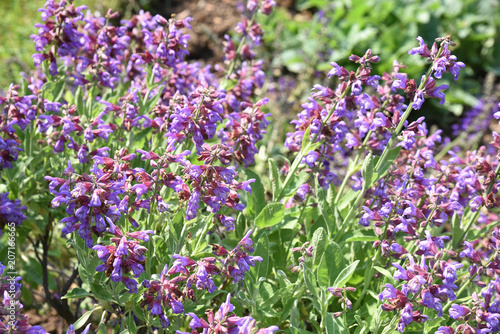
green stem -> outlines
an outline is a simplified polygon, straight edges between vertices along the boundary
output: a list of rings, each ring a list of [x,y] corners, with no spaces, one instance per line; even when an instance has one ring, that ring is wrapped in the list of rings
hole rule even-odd
[[[355,216],[359,206],[364,197],[366,192],[368,189],[367,190],[364,184],[363,187],[359,192],[359,193],[349,211],[343,221],[338,230],[334,240],[335,242],[339,242],[339,239],[346,233],[341,233],[348,222],[352,220]],[[345,231],[345,232],[349,232],[349,228]]]
[[[233,73],[235,65],[239,55],[240,54],[247,37],[247,33],[244,33],[237,48],[234,59],[231,61],[230,66],[221,86],[226,88],[227,84],[227,81],[230,80],[230,77]],[[250,19],[248,27],[252,27],[254,22],[255,22],[258,10],[256,9],[252,15],[251,19]]]
[[[305,201],[298,218],[297,222],[302,225],[301,221],[303,216],[303,214],[307,206],[307,204],[310,198],[310,193],[308,193],[308,194]],[[290,251],[291,248],[293,244],[293,239],[292,239],[289,244],[285,258],[285,262],[288,258]],[[278,229],[278,230],[280,237],[280,241],[281,239],[281,229]],[[283,243],[283,239],[281,242]]]
[[[445,156],[448,152],[450,150],[454,147],[459,143],[463,141],[464,138],[465,140],[466,134],[467,133],[462,133],[446,145],[439,153],[434,156],[434,160],[437,161],[438,161]]]
[[[410,102],[399,123],[396,129],[393,133],[374,169],[375,172],[379,171],[381,166],[385,161],[394,141],[402,130],[406,121],[408,118],[413,108],[413,102]],[[339,233],[343,229],[347,222],[349,222],[354,216],[361,202],[364,195],[368,189],[363,188],[358,195],[354,203],[351,207],[339,230]],[[418,90],[422,90],[425,86],[431,75],[433,70],[433,66],[430,66],[425,76],[425,80],[422,81],[417,89]],[[337,233],[335,240],[337,241],[343,234]],[[444,43],[438,52],[439,55],[444,47]]]
[[[436,203],[424,224],[419,232],[417,232],[417,238],[419,239],[414,240],[414,241],[410,246],[408,250],[408,254],[413,254],[414,249],[416,246],[416,240],[420,239],[420,237],[424,234],[427,227],[431,218],[434,214],[438,207],[438,206]],[[440,199],[440,198],[435,202],[437,203]]]
[[[372,259],[371,263],[369,264],[370,268],[368,277],[370,278],[370,281],[366,282],[365,283],[362,291],[354,306],[353,311],[357,310],[364,297],[371,285],[371,279],[373,276],[373,272],[374,266],[377,262],[380,255],[380,248],[381,247],[377,248],[375,256]]]
[[[288,174],[276,199],[277,202],[282,199],[285,194],[283,194],[288,184],[294,175],[304,156],[305,152],[301,148],[301,150],[295,158],[290,169]],[[344,98],[350,90],[350,84],[343,92],[335,104],[330,110],[326,118],[322,122],[320,129],[317,133],[315,133],[310,143],[315,143],[319,136],[336,109],[340,100]],[[355,75],[357,75],[360,70],[359,68]]]
[[[146,230],[152,229],[151,226],[152,225],[151,221],[155,215],[153,214],[157,211],[156,204],[156,200],[158,192],[158,185],[161,178],[161,174],[160,171],[163,165],[164,160],[165,158],[165,154],[158,164],[157,171],[152,199],[150,206],[150,213],[146,221]],[[146,264],[147,272],[150,273],[151,271],[151,258],[154,254],[149,254],[146,258]],[[147,249],[151,249],[152,238],[150,238],[147,244]],[[152,230],[154,231],[156,229],[156,228]]]
[[[393,133],[378,162],[374,170],[378,170],[385,159],[392,146],[393,142],[402,130],[405,122],[408,118],[413,108],[413,101],[409,103],[409,104],[406,110],[403,114],[401,119],[396,129]],[[417,89],[417,90],[422,90],[425,86],[431,75],[433,71],[433,63],[427,71],[425,76],[425,80],[422,81]],[[443,50],[445,44],[442,44],[437,54],[440,55]]]

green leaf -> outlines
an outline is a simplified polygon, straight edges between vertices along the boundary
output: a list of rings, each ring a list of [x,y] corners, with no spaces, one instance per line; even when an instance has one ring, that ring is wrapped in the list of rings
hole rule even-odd
[[[295,299],[291,298],[286,298],[288,299],[282,298],[283,308],[281,317],[278,323],[280,323],[289,318],[291,314],[294,309],[294,305]],[[294,287],[292,284],[290,287]]]
[[[355,332],[355,334],[362,334],[366,333],[369,329],[368,327],[368,323],[366,321],[362,320],[360,316],[359,315],[355,315],[356,322],[357,322],[359,326],[357,328]]]
[[[269,241],[267,233],[263,233],[258,240],[256,244],[255,249],[254,256],[260,256],[263,260],[256,263],[255,267],[251,270],[255,275],[256,281],[261,277],[267,278],[268,271],[269,265]]]
[[[314,178],[315,186],[315,193],[318,200],[322,202],[327,200],[327,191],[321,186],[319,182],[319,178]],[[329,187],[329,189],[332,189],[334,187]]]
[[[319,264],[320,260],[322,257],[325,251],[327,239],[327,235],[324,229],[325,228],[320,227],[314,232],[311,245],[313,246],[313,264],[315,265]]]
[[[184,224],[184,218],[185,212],[184,212],[181,210],[179,210],[176,214],[172,220],[173,231],[171,232],[175,232],[175,239],[176,241],[180,238]]]
[[[97,330],[97,334],[107,334],[106,324],[105,326],[105,324],[101,322],[99,325]]]
[[[265,206],[266,204],[265,190],[259,177],[256,173],[250,170],[245,170],[246,176],[255,180],[256,181],[250,184],[251,189],[251,193],[248,197],[248,201],[246,209],[247,210],[247,214],[251,219],[255,219]]]
[[[460,241],[463,235],[463,231],[461,227],[461,220],[457,213],[455,212],[452,217],[451,224],[453,245],[457,245],[457,241]]]
[[[345,267],[344,259],[343,256],[342,251],[339,245],[332,241],[331,240],[326,249],[325,256],[328,261],[329,265],[329,276],[330,278],[329,283],[329,287],[333,283]]]
[[[441,326],[443,326],[445,322],[446,322],[444,317],[438,318],[440,317],[435,317],[437,318],[431,319],[424,324],[424,333],[435,333],[437,329]]]
[[[337,223],[339,220],[336,214],[326,200],[322,200],[324,201],[319,201],[318,207],[321,214],[324,217],[325,223],[328,229],[327,232],[329,235],[335,231],[337,227]]]
[[[269,165],[269,169],[271,177],[271,184],[273,196],[273,199],[277,199],[276,198],[281,191],[282,187],[279,170],[274,159],[270,158],[268,161]]]
[[[95,311],[102,308],[99,306],[98,306],[89,311],[88,311],[81,316],[73,325],[74,329],[77,330],[83,326],[84,326],[94,311]]]
[[[235,227],[235,236],[239,239],[243,238],[244,235],[247,230],[247,216],[244,212],[240,212],[237,217]],[[248,205],[247,208],[248,210]]]
[[[291,310],[290,318],[290,322],[291,326],[297,327],[297,329],[300,325],[300,312],[295,302]],[[297,302],[297,300],[294,301]]]
[[[64,296],[60,299],[69,299],[84,298],[88,296],[89,296],[93,295],[84,289],[76,287],[70,291]]]
[[[255,225],[260,228],[270,227],[275,225],[283,221],[284,217],[284,213],[285,207],[283,203],[270,203],[266,205],[266,206],[256,218],[255,221]]]
[[[315,282],[315,278],[313,274],[310,269],[306,266],[303,266],[303,272],[304,280],[308,289],[312,293],[316,300],[316,302],[320,300],[319,296]]]
[[[375,157],[374,162],[376,167],[377,165],[378,167],[375,171],[377,175],[375,180],[374,178],[374,183],[379,179],[380,179],[385,176],[385,175],[388,171],[390,167],[397,158],[398,157],[401,150],[401,146],[399,146],[392,149],[390,150],[384,160],[384,161],[379,162],[380,157]]]
[[[85,267],[81,264],[79,264],[78,269],[79,275],[82,280],[83,284],[85,284],[88,286],[90,286],[89,276],[87,271]]]
[[[374,168],[374,162],[373,157],[371,153],[369,153],[365,158],[362,166],[361,171],[363,179],[363,188],[365,189],[369,189],[372,185],[374,180],[372,180],[373,176]]]
[[[133,311],[136,317],[142,321],[143,321],[147,320],[145,318],[143,309],[140,307],[140,303],[134,303],[133,306]]]
[[[234,80],[226,79],[222,82],[222,83],[220,88],[226,91],[229,91],[235,87],[238,81],[233,79]]]
[[[356,261],[344,269],[342,271],[335,280],[334,284],[333,285],[334,288],[343,287],[349,280],[352,276],[360,260],[356,260]]]
[[[52,82],[50,81],[45,83],[42,88],[44,98],[52,102],[55,102],[60,101],[64,93],[65,79],[62,79],[56,82]]]
[[[358,235],[359,236],[354,236],[349,238],[345,240],[346,244],[348,242],[359,242],[357,241],[366,242],[372,242],[380,239],[376,236],[372,236]]]
[[[297,175],[295,174],[291,175],[290,181],[288,183],[285,189],[283,189],[283,193],[285,197],[287,196],[291,196],[295,195],[297,190],[299,186],[304,184],[310,178],[310,174],[307,170],[303,170]],[[275,198],[275,200],[279,200],[277,199]]]
[[[305,132],[304,132],[302,141],[301,146],[301,150],[303,154],[305,154],[309,152],[305,150],[310,143],[310,134],[311,128],[309,125],[308,127]]]
[[[85,115],[85,109],[83,99],[83,91],[81,87],[82,86],[78,86],[75,92],[75,100],[76,104],[77,112],[79,115]]]
[[[359,193],[359,192],[350,189],[347,193],[340,198],[338,205],[338,210],[341,211],[346,208],[349,208],[351,203],[353,202]]]
[[[342,324],[340,319],[336,318],[334,318],[332,313],[327,313],[326,318],[326,326],[325,326],[327,334],[342,334],[346,333],[345,330],[344,326]]]
[[[317,270],[316,277],[320,287],[329,287],[330,285],[330,279],[328,261],[324,254],[323,254],[319,262]]]
[[[134,317],[130,313],[127,317],[126,321],[127,325],[127,329],[132,333],[137,333],[137,326],[135,322]]]
[[[98,299],[109,302],[113,302],[114,301],[112,296],[111,293],[106,290],[101,284],[93,283],[91,284],[92,292],[93,292],[95,297]]]
[[[377,270],[380,273],[386,277],[392,282],[394,282],[394,279],[392,274],[386,269],[382,268],[378,266],[374,266],[373,268]]]

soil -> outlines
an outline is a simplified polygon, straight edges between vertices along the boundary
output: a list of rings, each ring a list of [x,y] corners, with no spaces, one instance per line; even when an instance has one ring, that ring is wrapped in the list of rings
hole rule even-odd
[[[222,43],[225,34],[228,34],[236,25],[239,20],[240,15],[236,8],[236,1],[232,0],[210,0],[188,1],[173,1],[172,6],[168,6],[162,10],[158,7],[158,11],[166,17],[170,17],[174,13],[178,19],[182,19],[189,16],[193,18],[192,24],[191,38],[188,45],[188,50],[190,54],[189,58],[203,61],[211,63],[219,61],[222,55]]]
[[[152,10],[167,18],[174,14],[177,18],[182,19],[189,16],[193,18],[192,25],[191,37],[188,47],[190,54],[189,58],[195,60],[201,60],[207,63],[215,63],[220,61],[222,57],[222,43],[225,34],[229,34],[233,30],[240,19],[240,14],[237,9],[238,0],[176,0],[166,1],[156,0],[151,3]],[[275,0],[278,6],[291,10],[294,6],[295,0]]]
[[[66,332],[68,326],[64,324],[64,320],[58,316],[57,312],[54,310],[47,312],[42,315],[38,315],[37,310],[32,309],[25,312],[25,314],[29,317],[29,321],[30,325],[34,326],[39,325],[49,333],[56,334],[62,334]]]

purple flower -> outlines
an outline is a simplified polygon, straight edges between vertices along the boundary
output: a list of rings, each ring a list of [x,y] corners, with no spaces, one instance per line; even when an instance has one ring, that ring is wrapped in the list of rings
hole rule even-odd
[[[366,227],[370,225],[370,220],[373,220],[374,218],[374,212],[367,207],[366,206],[362,206],[362,209],[365,211],[361,217],[359,221],[359,224]]]
[[[329,71],[328,76],[328,78],[331,78],[331,76],[341,76],[342,74],[342,67],[340,67],[337,63],[333,62],[330,63],[330,64],[333,68]]]
[[[401,318],[398,323],[397,328],[400,332],[404,332],[405,326],[411,323],[413,319],[413,305],[410,303],[406,304],[406,305],[401,313]]]
[[[379,294],[379,298],[382,302],[385,299],[393,299],[397,298],[397,289],[396,289],[390,284],[388,283],[383,286],[387,287]]]
[[[213,293],[217,288],[214,283],[211,277],[208,273],[204,265],[200,265],[199,264],[198,269],[196,276],[196,287],[200,290],[207,289],[209,293]]]
[[[479,195],[475,197],[469,202],[469,206],[472,212],[478,211],[480,208],[484,203],[482,196]]]
[[[396,91],[396,89],[402,89],[402,90],[406,89],[407,75],[406,73],[399,73],[395,74],[395,80],[394,80],[392,85],[391,86],[391,91],[392,89],[395,93]]]
[[[407,288],[408,286],[408,292],[410,292],[414,294],[417,294],[420,290],[423,284],[427,283],[426,282],[425,278],[419,275],[418,275],[414,277],[408,282]]]
[[[76,333],[74,328],[72,324],[68,327],[66,334],[74,334]],[[87,334],[89,331],[92,324],[90,322],[81,333],[82,334]],[[45,333],[45,331],[44,331],[42,332],[28,332],[31,334],[36,334],[34,333],[41,334]],[[37,327],[39,327],[38,325]]]
[[[463,258],[463,257],[467,257],[477,263],[480,263],[481,261],[480,257],[474,249],[471,243],[467,241],[464,241],[463,243],[466,248],[461,252],[460,252],[459,256]]]
[[[407,270],[406,270],[403,268],[397,263],[392,263],[392,265],[398,269],[393,275],[395,279],[400,280],[408,280],[408,275]]]
[[[455,332],[453,328],[448,326],[442,326],[438,328],[438,330],[434,333],[437,334],[454,334]]]
[[[305,201],[307,194],[311,191],[311,187],[307,183],[298,187],[297,192],[297,196],[303,201]]]
[[[453,304],[450,309],[449,312],[451,318],[453,319],[457,319],[468,314],[470,311],[471,310],[466,307],[464,307],[457,304]]]
[[[431,308],[437,311],[438,311],[438,316],[441,317],[442,315],[442,307],[441,300],[439,299],[434,297],[428,289],[424,289],[421,294],[422,300],[422,305],[426,307]]]
[[[186,211],[186,220],[188,221],[193,219],[196,218],[200,197],[200,192],[196,189],[191,195],[190,199],[189,199]]]
[[[0,194],[0,228],[3,228],[5,223],[13,223],[17,226],[21,225],[26,218],[22,211],[28,209],[24,206],[21,206],[21,200],[17,199],[13,201],[8,198],[9,193],[5,192]],[[3,220],[3,224],[1,223]]]
[[[189,325],[193,330],[196,328],[209,328],[209,324],[203,319],[198,318],[198,316],[194,313],[189,313],[187,314],[193,318],[190,322]]]
[[[427,46],[424,41],[422,37],[419,36],[415,39],[417,39],[419,43],[419,47],[416,47],[407,52],[412,55],[420,55],[424,57],[428,57],[430,54]]]
[[[304,159],[306,164],[311,168],[312,168],[315,166],[315,162],[316,162],[320,155],[319,153],[315,151],[312,151],[308,153]]]
[[[417,90],[414,97],[413,102],[413,106],[412,104],[413,109],[418,110],[420,109],[425,100],[424,97],[424,92],[421,90]]]
[[[352,95],[356,96],[361,94],[362,90],[362,84],[360,80],[356,80],[352,85]]]

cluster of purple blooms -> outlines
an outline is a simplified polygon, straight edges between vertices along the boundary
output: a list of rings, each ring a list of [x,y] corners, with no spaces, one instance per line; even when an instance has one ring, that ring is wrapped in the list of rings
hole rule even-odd
[[[13,167],[12,163],[17,161],[19,153],[22,151],[21,144],[16,134],[17,127],[23,132],[29,124],[36,118],[36,107],[37,97],[34,95],[24,96],[19,96],[18,90],[20,86],[11,85],[6,93],[5,97],[0,97],[0,105],[1,109],[0,116],[0,171],[4,169]]]
[[[252,2],[244,10],[243,23],[236,28],[242,39],[239,46],[227,38],[225,45],[225,64],[217,65],[214,73],[210,67],[184,61],[189,36],[182,33],[183,28],[190,28],[190,17],[180,21],[142,12],[114,27],[109,23],[117,14],[110,11],[103,18],[84,13],[85,7],[74,7],[71,1],[49,1],[41,11],[43,23],[38,25],[39,33],[32,36],[38,52],[33,58],[39,70],[27,81],[35,97],[42,94],[44,82],[63,78],[74,96],[73,104],[36,99],[32,104],[37,106],[32,120],[43,139],[39,142],[51,145],[55,154],[71,150],[83,169],[72,160],[62,174],[46,177],[53,196],[52,207],[64,207],[68,217],[61,220],[64,234],[75,233],[85,241],[87,247],[95,250],[102,264],[96,267],[114,282],[122,282],[130,294],[139,294],[138,281],[146,266],[147,245],[153,230],[140,231],[145,225],[140,219],[143,211],[147,215],[185,210],[187,221],[200,217],[201,211],[209,211],[229,231],[234,229],[235,219],[227,214],[232,210],[242,211],[245,207],[240,201],[240,190],[250,192],[253,179],[239,183],[236,166],[253,164],[257,141],[262,139],[269,122],[261,109],[269,100],[252,101],[256,90],[264,85],[263,61],[256,60],[252,48],[259,43],[263,32],[253,18],[259,10],[269,15],[275,1]],[[165,313],[170,308],[174,314],[184,313],[182,301],[195,298],[194,288],[212,293],[217,289],[212,277],[220,274],[236,283],[242,281],[247,270],[262,258],[249,255],[253,250],[249,236],[251,230],[233,251],[227,252],[221,246],[217,254],[225,259],[207,258],[196,261],[176,254],[172,268],[165,267],[159,280],[144,280],[141,285],[146,288],[141,305],[158,317],[163,327],[170,325]],[[163,148],[139,149],[134,153],[105,146],[106,142],[121,141],[149,128],[148,143],[160,142]],[[228,324],[225,314],[214,327],[225,325],[232,331],[256,332],[255,319],[231,316]],[[107,100],[100,91],[114,91],[122,81],[130,84],[123,96]],[[257,333],[271,333],[279,328],[275,326]],[[102,104],[102,111],[96,113],[94,101]],[[219,85],[221,74],[225,85]],[[50,70],[43,73],[44,64]]]
[[[467,139],[475,141],[478,134],[483,134],[488,131],[494,117],[493,115],[499,111],[498,102],[491,98],[480,99],[476,105],[472,109],[465,113],[463,118],[461,119],[460,123],[452,124],[453,136],[457,137],[463,133],[467,133]]]
[[[188,299],[196,301],[194,289],[205,290],[209,293],[214,293],[217,289],[214,279],[217,275],[221,275],[227,279],[231,279],[235,283],[242,281],[245,275],[258,261],[262,261],[261,257],[248,255],[254,251],[250,237],[251,229],[232,251],[228,252],[222,246],[214,245],[214,257],[206,257],[196,261],[184,256],[178,255],[172,256],[175,260],[170,268],[166,265],[161,273],[160,280],[144,280],[142,284],[147,290],[143,294],[143,300],[140,307],[147,306],[147,310],[159,317],[162,327],[167,327],[171,324],[164,311],[171,309],[174,314],[184,313],[184,307],[182,302]],[[255,320],[250,321],[239,321],[229,324],[249,333],[255,324]],[[190,325],[193,331],[195,327],[212,328],[215,334],[219,332],[216,325],[211,325],[193,326],[193,320]],[[194,313],[188,313],[192,317],[199,320]],[[273,325],[274,330],[279,329]],[[219,323],[223,322],[221,317]]]
[[[397,327],[400,332],[404,332],[406,326],[413,322],[424,322],[430,319],[424,314],[423,310],[416,310],[417,306],[432,309],[438,312],[438,317],[443,317],[443,302],[456,300],[456,296],[454,292],[457,288],[455,284],[457,277],[456,271],[464,265],[460,263],[451,264],[439,259],[443,254],[442,252],[436,256],[430,257],[429,266],[426,263],[425,255],[422,255],[420,264],[415,263],[413,258],[410,254],[405,264],[406,269],[397,263],[392,263],[397,269],[394,275],[394,279],[406,281],[399,289],[388,283],[385,286],[386,289],[379,295],[380,300],[385,301],[381,308],[385,311],[401,311],[401,317],[398,323]],[[439,277],[441,282],[436,282]]]
[[[397,288],[390,284],[385,284],[385,289],[378,297],[385,302],[381,307],[386,311],[397,311],[400,317],[396,328],[402,333],[411,322],[421,323],[429,319],[427,309],[433,309],[440,318],[444,309],[449,310],[451,318],[466,321],[455,328],[460,332],[489,333],[498,330],[496,316],[487,314],[497,310],[488,303],[476,302],[477,317],[476,326],[469,325],[470,307],[450,303],[457,298],[457,271],[464,266],[463,260],[458,263],[449,258],[459,259],[446,243],[450,242],[450,236],[432,236],[431,227],[443,228],[455,216],[465,224],[471,217],[470,212],[476,215],[478,222],[471,222],[471,226],[487,226],[497,220],[497,216],[481,209],[498,207],[496,172],[498,162],[494,155],[490,155],[491,147],[481,147],[477,150],[468,152],[461,158],[452,150],[448,152],[448,158],[438,161],[434,157],[450,140],[443,140],[441,129],[430,134],[423,117],[411,123],[404,121],[403,127],[397,127],[412,109],[420,109],[426,97],[438,98],[444,103],[446,85],[437,86],[436,79],[441,79],[444,73],[449,72],[457,79],[459,72],[465,65],[457,60],[448,49],[453,43],[447,38],[436,40],[430,51],[419,36],[419,47],[410,50],[410,54],[428,58],[432,65],[418,87],[413,79],[400,71],[404,66],[395,61],[393,71],[380,77],[371,75],[371,63],[379,61],[369,51],[362,57],[352,55],[350,59],[361,65],[356,72],[349,72],[335,63],[328,76],[338,76],[340,82],[336,89],[315,85],[311,98],[295,122],[295,132],[287,135],[286,146],[292,151],[299,152],[307,129],[310,139],[322,143],[314,151],[303,153],[302,168],[318,176],[323,187],[340,183],[338,178],[346,166],[338,165],[336,157],[352,157],[360,150],[385,151],[397,134],[401,151],[386,177],[379,180],[370,189],[362,189],[363,180],[360,172],[347,176],[354,191],[363,191],[362,213],[358,224],[367,227],[373,224],[376,233],[381,239],[373,244],[384,258],[391,257],[404,261],[394,263],[396,280],[403,280],[404,284]],[[485,239],[480,239],[473,243],[464,242],[465,249],[459,256],[474,262],[469,269],[469,276],[477,286],[483,287],[487,284],[480,280],[480,275],[485,273],[491,278],[496,277],[498,261],[489,246],[475,251]],[[314,190],[306,184],[299,187],[295,198],[304,201]],[[437,333],[455,333],[452,327],[441,327]],[[493,147],[500,148],[500,137],[494,133]],[[494,116],[487,112],[482,126]],[[480,106],[470,114],[477,118]],[[489,260],[488,266],[482,268],[482,261]],[[404,90],[406,97],[397,94],[398,90]],[[415,263],[414,257],[422,258],[420,264]],[[489,288],[490,298],[494,286],[492,282]],[[283,172],[290,172],[286,165]],[[370,91],[378,93],[369,96]]]
[[[151,127],[153,135],[160,131],[166,137],[170,148],[187,139],[192,140],[199,151],[204,141],[215,137],[217,124],[224,123],[217,135],[222,143],[228,146],[235,161],[247,166],[253,163],[257,142],[262,139],[269,122],[260,108],[267,100],[253,103],[251,99],[256,89],[263,86],[265,79],[261,60],[255,60],[255,55],[251,50],[254,45],[258,45],[262,34],[259,24],[248,18],[255,16],[259,9],[267,15],[276,3],[269,1],[247,7],[242,20],[248,24],[239,25],[237,31],[244,36],[237,56],[234,42],[228,39],[225,46],[225,64],[216,66],[216,73],[211,72],[209,65],[201,69],[199,64],[185,62],[188,35],[182,33],[182,28],[190,28],[190,17],[183,20],[167,20],[158,15],[152,17],[148,12],[142,12],[129,20],[122,20],[120,26],[110,26],[109,19],[116,18],[116,13],[109,12],[105,17],[96,17],[89,14],[83,15],[84,6],[75,8],[72,3],[48,1],[42,12],[43,24],[37,25],[40,33],[32,36],[40,53],[34,56],[37,67],[48,61],[51,76],[62,75],[73,78],[73,87],[81,86],[83,97],[101,99],[93,89],[96,85],[113,89],[119,81],[131,82],[126,96],[120,98],[117,104],[99,100],[104,106],[103,112],[96,117],[86,116],[86,120],[81,122],[81,115],[74,115],[74,106],[66,106],[63,118],[58,115],[61,105],[50,104],[45,113],[37,121],[40,133],[52,128],[46,140],[54,146],[54,152],[62,152],[65,144],[76,153],[81,163],[88,162],[88,150],[95,138],[100,137],[106,142],[113,132],[119,139],[123,133]],[[41,69],[30,80],[32,89],[35,94],[47,79]],[[225,73],[225,67],[230,68],[225,81],[233,83],[228,87],[220,87],[216,76]],[[108,114],[114,114],[116,120],[107,124]],[[240,67],[235,65],[238,56],[244,59]],[[152,104],[147,110],[143,107],[146,102]],[[73,138],[72,131],[78,136],[84,138]]]
[[[371,66],[380,59],[369,50],[361,57],[353,55],[348,59],[360,65],[357,71],[349,71],[335,63],[330,63],[333,67],[327,75],[338,77],[339,83],[335,89],[316,84],[307,104],[301,105],[304,109],[292,123],[295,124],[295,132],[288,134],[284,145],[293,152],[299,152],[306,129],[310,129],[310,139],[322,143],[315,151],[306,152],[302,161],[304,168],[311,171],[317,170],[320,183],[326,189],[330,183],[340,184],[338,176],[346,166],[338,166],[338,157],[349,157],[355,149],[365,148],[381,152],[387,146],[394,130],[398,125],[405,111],[409,107],[404,103],[407,98],[412,109],[419,109],[427,96],[441,99],[441,103],[445,103],[443,89],[448,89],[447,85],[436,86],[436,81],[430,76],[424,76],[420,87],[404,73],[399,70],[405,67],[394,60],[394,69],[392,73],[386,73],[382,76],[371,75]],[[436,79],[441,79],[443,73],[450,72],[457,78],[459,70],[466,65],[456,61],[456,57],[450,54],[447,46],[453,43],[447,38],[442,40],[441,49],[435,42],[430,52],[419,36],[420,47],[410,50],[409,54],[417,54],[430,59],[433,64],[432,73]],[[427,131],[416,123],[409,126],[406,122],[406,127],[402,134],[403,140],[400,145],[408,151],[415,142],[415,138]],[[362,180],[358,174],[353,176],[355,190],[361,189]],[[301,188],[300,196],[304,199],[309,190]],[[440,141],[439,133],[437,133],[428,141]],[[404,90],[406,98],[398,94],[398,90]],[[374,90],[377,94],[370,95]]]
[[[145,242],[149,242],[149,234],[154,233],[151,230],[128,233],[124,234],[119,227],[115,227],[112,233],[116,236],[109,240],[117,246],[111,245],[104,246],[100,245],[95,245],[92,249],[96,250],[99,258],[104,264],[99,265],[96,269],[99,272],[105,272],[107,277],[110,277],[111,281],[116,282],[121,281],[127,288],[130,293],[138,293],[136,280],[144,271],[145,253],[149,250],[141,244],[141,241]],[[131,273],[135,279],[123,275]]]
[[[26,210],[26,207],[21,205],[21,202],[18,198],[13,201],[8,198],[9,193],[0,193],[0,231],[3,230],[6,225],[10,223],[14,223],[17,226],[21,225],[26,218],[22,210]]]
[[[449,311],[450,318],[463,322],[455,328],[448,326],[443,326],[435,333],[440,334],[469,333],[495,333],[500,331],[500,299],[497,297],[500,290],[500,281],[499,277],[495,275],[493,281],[481,292],[482,300],[475,291],[472,296],[472,304],[466,305],[453,304]]]
[[[93,158],[94,164],[89,174],[76,175],[70,164],[66,170],[67,178],[45,177],[50,182],[49,189],[55,196],[51,203],[54,208],[64,204],[66,212],[69,216],[60,221],[65,224],[63,233],[68,234],[76,231],[81,238],[85,239],[87,247],[91,248],[94,244],[92,233],[98,237],[106,231],[115,234],[116,226],[121,218],[129,223],[135,229],[141,227],[134,217],[136,212],[144,210],[150,213],[154,204],[159,212],[166,212],[169,206],[159,194],[161,187],[171,188],[177,195],[177,202],[186,207],[186,219],[191,220],[197,217],[200,203],[204,203],[211,212],[217,213],[225,207],[240,211],[245,207],[239,201],[237,190],[251,191],[249,184],[255,180],[236,182],[237,173],[233,167],[216,166],[212,165],[218,161],[224,164],[229,164],[230,156],[221,144],[212,146],[204,144],[199,159],[207,164],[195,165],[185,158],[191,153],[186,151],[176,155],[167,153],[161,156],[151,151],[138,150],[141,160],[148,161],[154,169],[150,174],[142,168],[132,168],[131,164],[136,157],[135,153],[130,154],[124,149],[119,150],[114,159],[107,157],[107,149],[103,148]],[[228,230],[234,229],[234,218],[219,213],[216,217]],[[181,176],[169,171],[170,164],[183,167]]]
[[[258,329],[255,327],[256,321],[250,316],[240,317],[230,313],[236,308],[230,303],[231,295],[228,293],[226,301],[222,303],[218,311],[208,310],[207,313],[207,320],[200,318],[194,313],[190,312],[189,316],[193,318],[189,324],[193,332],[187,332],[177,331],[177,334],[195,334],[199,333],[197,328],[201,328],[203,334],[242,333],[267,334],[271,334],[280,329],[276,326],[272,326],[267,328]]]
[[[21,294],[21,283],[19,283],[22,278],[20,276],[16,277],[9,275],[8,268],[0,263],[0,298],[1,302],[0,307],[0,333],[9,333],[28,334],[35,333],[44,334],[46,333],[41,326],[31,326],[28,321],[29,317],[21,313],[23,306],[19,301]]]

